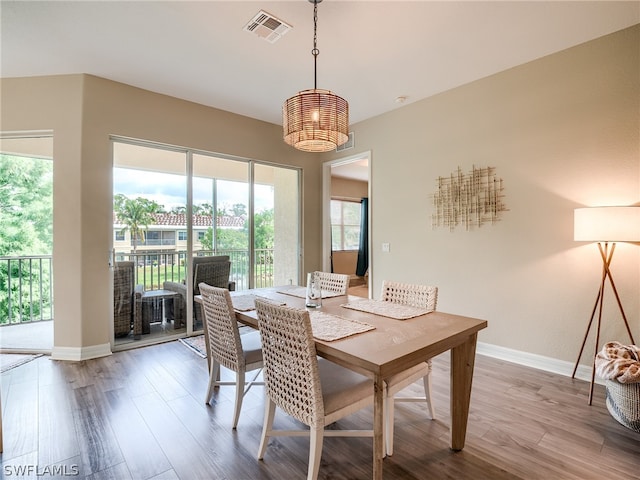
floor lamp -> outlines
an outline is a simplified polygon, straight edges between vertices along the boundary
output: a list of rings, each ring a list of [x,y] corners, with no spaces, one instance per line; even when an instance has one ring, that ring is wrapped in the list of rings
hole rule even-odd
[[[632,344],[635,343],[614,282],[610,267],[615,248],[617,242],[640,242],[640,207],[594,207],[574,209],[574,241],[580,241],[597,242],[602,261],[602,274],[597,296],[577,360],[571,377],[574,378],[597,310],[598,312],[595,343],[595,351],[593,359],[589,395],[589,405],[592,404],[595,370],[595,357],[599,349],[601,323],[606,280],[608,280],[611,286],[621,313],[626,329]]]

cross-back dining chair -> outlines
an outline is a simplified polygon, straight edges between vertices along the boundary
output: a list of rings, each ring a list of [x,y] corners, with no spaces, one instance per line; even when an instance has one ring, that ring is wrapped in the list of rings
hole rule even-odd
[[[387,455],[393,455],[394,415],[395,402],[426,402],[432,419],[435,419],[435,411],[431,395],[431,375],[432,363],[430,359],[391,377],[386,381],[385,408],[385,431],[386,451]],[[422,308],[430,312],[436,310],[438,288],[433,286],[401,283],[383,280],[381,299],[383,301]],[[397,393],[422,378],[425,393],[424,397],[416,397],[396,396]]]
[[[318,271],[315,273],[320,282],[321,289],[324,290],[338,293],[342,295],[346,295],[348,288],[350,279],[349,275],[343,274],[334,273]]]
[[[230,295],[227,289],[211,286],[204,283],[199,283],[199,290],[202,297],[202,306],[205,323],[204,328],[209,340],[207,353],[210,358],[209,381],[204,403],[209,404],[214,392],[214,388],[223,385],[236,385],[236,394],[232,429],[236,429],[244,397],[252,385],[264,384],[255,381],[263,366],[263,358],[259,332],[255,331],[240,335]],[[236,382],[225,382],[219,380],[219,371],[221,365],[235,372],[236,376]],[[257,370],[256,374],[250,382],[245,382],[246,372]]]
[[[327,360],[317,357],[313,335],[308,311],[277,305],[259,298],[255,300],[264,359],[264,377],[266,394],[264,424],[257,458],[262,460],[270,437],[310,435],[310,447],[307,480],[317,479],[319,470],[324,436],[361,436],[372,437],[372,430],[324,430],[326,426],[344,417],[373,404],[373,382],[366,377]],[[276,406],[289,415],[308,426],[310,430],[272,430]]]

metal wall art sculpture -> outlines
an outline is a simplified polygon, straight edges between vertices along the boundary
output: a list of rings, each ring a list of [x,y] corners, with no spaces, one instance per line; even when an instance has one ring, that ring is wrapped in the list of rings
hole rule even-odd
[[[474,165],[470,173],[464,174],[460,167],[448,177],[437,177],[437,191],[433,195],[434,212],[432,216],[432,228],[439,227],[448,227],[452,232],[457,225],[463,225],[467,231],[473,226],[480,226],[484,223],[491,222],[492,224],[499,220],[500,213],[507,210],[503,201],[503,184],[502,179],[496,177],[494,167],[477,168]]]

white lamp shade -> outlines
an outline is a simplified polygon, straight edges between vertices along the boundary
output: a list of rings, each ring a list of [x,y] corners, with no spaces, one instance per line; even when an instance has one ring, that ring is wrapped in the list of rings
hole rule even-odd
[[[580,208],[574,210],[574,241],[590,241],[594,242],[603,241],[613,242],[620,241],[636,242],[640,241],[640,207],[627,206],[623,207],[616,206],[614,207],[602,207]]]

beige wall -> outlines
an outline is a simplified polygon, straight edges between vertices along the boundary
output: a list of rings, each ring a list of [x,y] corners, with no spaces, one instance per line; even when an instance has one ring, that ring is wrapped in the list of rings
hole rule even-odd
[[[576,360],[599,285],[602,264],[595,244],[573,242],[573,211],[576,207],[602,205],[629,205],[640,201],[640,26],[636,26],[455,89],[352,126],[359,151],[371,150],[372,274],[374,296],[378,296],[383,279],[432,284],[439,286],[438,310],[488,319],[489,327],[479,335],[480,342],[558,360],[565,372]],[[474,166],[492,166],[504,182],[507,210],[497,224],[470,230],[431,229],[431,197],[438,176],[451,174],[460,166],[465,173]],[[618,244],[612,266],[616,284],[636,341],[640,338],[640,245]],[[628,341],[611,289],[606,291],[602,340]],[[589,337],[584,364],[594,352],[594,339]],[[390,253],[381,253],[381,243],[390,242]]]
[[[3,131],[54,130],[54,253],[55,303],[54,358],[79,359],[108,354],[111,322],[109,256],[112,234],[112,165],[109,136],[116,135],[154,141],[303,168],[304,216],[313,220],[304,223],[303,239],[305,251],[301,272],[317,270],[321,265],[321,201],[321,163],[315,155],[299,152],[283,144],[281,127],[87,75],[3,79],[0,84],[2,100],[1,127]]]
[[[333,198],[346,199],[344,200],[350,199],[360,201],[360,199],[368,196],[368,182],[353,180],[337,177],[331,177],[331,195]]]
[[[358,251],[343,251],[332,251],[332,260],[333,272],[351,275],[355,275],[357,264]]]
[[[82,76],[73,77],[27,78],[19,80],[3,79],[0,84],[2,104],[0,112],[0,127],[4,132],[13,131],[54,130],[53,156],[64,161],[54,162],[54,248],[53,252],[55,287],[54,295],[55,313],[63,327],[64,337],[60,331],[54,331],[54,344],[81,347],[88,327],[79,320],[83,317],[83,296],[89,285],[83,282],[83,257],[81,228],[83,211],[81,197],[82,167],[81,163],[82,131]]]

